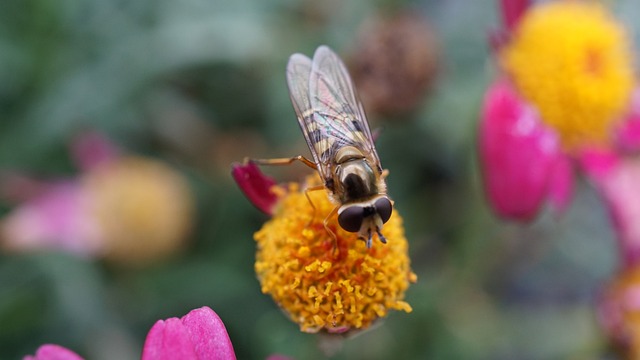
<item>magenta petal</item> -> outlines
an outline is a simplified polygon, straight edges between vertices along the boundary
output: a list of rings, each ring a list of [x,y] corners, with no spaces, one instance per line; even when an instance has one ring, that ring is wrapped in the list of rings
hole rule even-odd
[[[618,161],[610,168],[608,172],[599,178],[595,183],[606,202],[611,216],[620,246],[621,256],[625,265],[630,266],[638,263],[640,259],[640,217],[640,173],[640,159],[625,159]]]
[[[597,186],[607,179],[611,172],[617,168],[621,159],[617,153],[611,150],[602,148],[588,148],[579,153],[578,162],[584,172]]]
[[[556,134],[544,127],[534,109],[519,98],[510,85],[504,81],[498,81],[490,88],[485,97],[479,137],[479,149],[485,192],[491,205],[498,215],[508,218],[527,221],[534,217],[547,193],[551,174],[562,155]],[[562,187],[567,187],[567,175],[554,187],[560,205],[564,198]]]
[[[171,359],[192,360],[235,360],[234,350],[223,323],[214,311],[207,307],[203,307],[192,311],[181,319],[171,318],[164,321],[159,320],[148,333],[143,349],[142,360],[167,360]]]
[[[67,181],[58,183],[51,183],[39,194],[17,207],[13,211],[3,218],[0,224],[0,238],[5,248],[20,251],[26,251],[38,249],[52,249],[68,251],[77,255],[89,257],[98,255],[102,250],[103,241],[101,229],[91,214],[89,201],[81,185],[73,181]]]
[[[39,347],[35,355],[36,356],[25,356],[22,360],[82,360],[84,359],[72,351],[65,348],[61,346],[53,344],[46,344]]]
[[[232,344],[230,340],[223,322],[213,310],[207,307],[202,308],[193,310],[188,314],[182,318],[182,322],[188,330],[197,355],[199,359],[226,360],[236,359]]]
[[[636,152],[640,150],[640,115],[635,115],[629,117],[620,127],[617,132],[617,142],[619,147],[623,150],[629,152]]]
[[[172,359],[193,360],[198,360],[190,335],[180,319],[176,318],[169,318],[171,319],[157,321],[148,333],[143,349],[142,360],[168,360]]]
[[[526,11],[530,5],[531,0],[500,0],[500,8],[505,26],[509,32],[513,31],[518,24],[521,18]]]
[[[106,136],[101,133],[94,131],[90,131],[81,134],[71,143],[71,153],[78,168],[87,171],[96,167],[101,164],[111,161],[119,156],[119,150]]]
[[[272,192],[272,188],[276,183],[273,179],[263,174],[255,163],[251,162],[244,164],[232,164],[232,175],[238,185],[248,199],[261,211],[268,215],[272,215],[273,207],[277,203],[277,198],[276,194]]]

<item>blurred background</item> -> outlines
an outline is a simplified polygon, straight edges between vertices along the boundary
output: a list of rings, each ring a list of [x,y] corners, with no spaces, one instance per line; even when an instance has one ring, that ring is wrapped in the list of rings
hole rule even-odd
[[[613,357],[596,322],[593,304],[601,285],[616,270],[617,258],[612,231],[604,209],[590,185],[581,181],[568,212],[559,218],[546,210],[532,225],[521,225],[498,220],[486,205],[477,165],[476,133],[481,97],[495,74],[487,33],[500,24],[496,1],[434,0],[399,1],[225,0],[54,1],[46,0],[4,0],[0,6],[0,209],[4,224],[0,262],[0,359],[18,359],[45,343],[61,344],[90,359],[138,359],[147,332],[156,320],[183,315],[195,307],[210,306],[223,319],[239,359],[263,359],[274,352],[298,359],[324,359],[317,335],[301,333],[261,291],[253,269],[255,250],[253,235],[267,219],[246,200],[230,177],[230,164],[246,156],[264,158],[308,154],[289,99],[284,72],[288,56],[297,51],[311,56],[317,45],[328,44],[347,61],[366,107],[372,127],[381,130],[377,145],[383,166],[390,170],[388,189],[405,221],[413,268],[419,279],[405,294],[413,313],[392,312],[379,326],[343,343],[334,359],[597,359]],[[73,233],[75,243],[45,248],[23,245],[35,238],[42,211],[49,214],[85,213],[83,196],[110,198],[96,218],[111,230],[98,235],[64,219],[42,231]],[[640,38],[640,3],[635,0],[606,1],[627,26],[637,45]],[[296,163],[288,168],[265,169],[280,182],[300,180],[310,171]],[[71,191],[73,210],[56,202],[58,185]],[[117,165],[94,172],[103,158],[116,159]],[[109,242],[109,256],[103,256],[105,249],[81,241]],[[142,199],[136,205],[122,205],[128,198]],[[129,239],[141,239],[137,248],[126,245]],[[12,244],[11,238],[23,238],[21,245]]]

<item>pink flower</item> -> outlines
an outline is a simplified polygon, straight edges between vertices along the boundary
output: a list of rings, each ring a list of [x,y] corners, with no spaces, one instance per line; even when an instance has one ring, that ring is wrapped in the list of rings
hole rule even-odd
[[[72,351],[58,345],[50,344],[46,344],[39,347],[34,356],[29,355],[24,357],[23,360],[82,360],[84,359]]]
[[[193,310],[180,319],[172,318],[157,321],[150,330],[145,341],[141,360],[160,360],[169,359],[194,360],[220,360],[235,359],[235,354],[224,324],[215,312],[206,306],[198,309]]]

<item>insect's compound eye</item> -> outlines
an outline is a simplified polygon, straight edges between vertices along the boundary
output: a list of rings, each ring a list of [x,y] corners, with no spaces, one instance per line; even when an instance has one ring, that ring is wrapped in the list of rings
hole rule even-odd
[[[392,206],[391,202],[388,198],[384,197],[380,197],[382,198],[377,199],[374,204],[377,212],[384,224],[385,223],[389,220],[389,219],[392,213]]]
[[[361,206],[354,206],[356,205],[345,208],[338,216],[338,221],[341,227],[345,230],[349,232],[356,232],[360,230],[363,221],[364,215],[364,208]]]

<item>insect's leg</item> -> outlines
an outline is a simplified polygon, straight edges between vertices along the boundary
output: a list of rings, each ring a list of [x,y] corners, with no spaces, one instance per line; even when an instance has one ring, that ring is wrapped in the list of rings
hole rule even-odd
[[[317,165],[312,161],[308,159],[301,155],[299,155],[289,158],[260,159],[255,159],[245,158],[244,161],[246,163],[251,162],[255,163],[259,165],[289,165],[295,161],[299,161],[313,169],[317,169]]]
[[[332,216],[336,214],[340,206],[335,206],[331,212],[325,218],[323,222],[324,227],[325,229],[330,235],[333,239],[333,251],[335,255],[335,252],[338,248],[338,243],[336,234],[328,227],[328,221]]]
[[[307,225],[311,224],[315,217],[316,212],[316,208],[311,199],[308,192],[322,190],[326,188],[322,185],[318,185],[316,186],[309,187],[304,190],[305,197],[306,197],[309,203],[312,208],[312,216]]]

